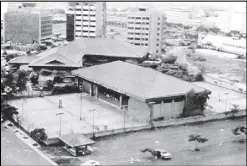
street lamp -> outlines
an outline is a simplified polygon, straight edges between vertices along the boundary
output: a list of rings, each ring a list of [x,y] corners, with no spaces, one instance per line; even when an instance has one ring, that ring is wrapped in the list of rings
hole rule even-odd
[[[93,139],[94,137],[94,113],[96,110],[97,109],[92,109],[90,110],[89,111],[89,112],[93,112]]]
[[[225,113],[227,110],[227,104],[228,94],[230,93],[226,92],[223,94],[226,96],[225,101]]]
[[[126,112],[128,108],[128,105],[122,105],[122,108],[124,108],[124,132],[126,128],[125,129],[125,125],[126,121],[125,123],[126,117]]]
[[[62,119],[61,118],[64,113],[58,113],[55,115],[60,116],[60,127],[59,136],[61,136],[61,121]]]

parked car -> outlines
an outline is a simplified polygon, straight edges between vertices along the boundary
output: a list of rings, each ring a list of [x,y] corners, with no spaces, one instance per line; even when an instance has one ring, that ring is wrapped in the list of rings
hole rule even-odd
[[[171,159],[172,157],[172,155],[170,153],[163,149],[155,149],[156,152],[157,150],[158,155],[160,152],[160,158],[163,159]]]
[[[98,166],[101,164],[97,161],[91,160],[88,161],[83,163],[79,166]]]

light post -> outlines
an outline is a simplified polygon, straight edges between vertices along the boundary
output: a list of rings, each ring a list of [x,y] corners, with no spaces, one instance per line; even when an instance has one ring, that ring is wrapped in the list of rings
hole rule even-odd
[[[96,110],[97,109],[92,109],[90,110],[89,111],[89,112],[93,112],[93,139],[94,137],[94,113]]]
[[[128,105],[122,105],[122,108],[124,108],[124,132],[126,128],[125,126],[126,122],[125,123],[126,119],[126,112],[128,108]]]
[[[228,94],[230,93],[226,92],[224,93],[225,97],[225,113],[227,110],[227,106]]]
[[[224,136],[222,136],[224,129],[221,129],[220,132],[220,144],[219,144],[221,147],[222,143],[222,137]]]
[[[81,116],[82,106],[82,93],[80,93],[80,120],[82,120]]]
[[[64,113],[58,113],[55,115],[60,116],[60,127],[59,136],[61,136],[61,121],[62,119],[61,118]]]

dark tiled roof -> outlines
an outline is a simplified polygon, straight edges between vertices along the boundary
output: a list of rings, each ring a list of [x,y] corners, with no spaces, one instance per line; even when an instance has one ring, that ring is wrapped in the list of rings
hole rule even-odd
[[[76,70],[72,72],[73,74],[83,78],[90,81],[112,89],[119,92],[136,98],[142,101],[145,101],[149,99],[167,97],[183,95],[187,92],[193,88],[197,92],[203,91],[204,89],[191,83],[176,78],[151,69],[124,62],[118,61],[113,62],[80,69]]]

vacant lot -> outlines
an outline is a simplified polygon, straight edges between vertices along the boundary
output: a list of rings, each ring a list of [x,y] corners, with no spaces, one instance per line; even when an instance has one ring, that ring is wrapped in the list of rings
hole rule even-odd
[[[210,73],[217,74],[223,76],[228,79],[242,81],[244,74],[244,69],[246,69],[246,61],[235,59],[231,56],[228,57],[224,56],[219,56],[210,52],[201,50],[196,50],[195,54],[199,56],[201,56],[207,60],[205,61],[193,61],[192,58],[188,57],[187,58],[188,61],[194,65],[199,67],[203,67],[204,68],[206,73]]]

